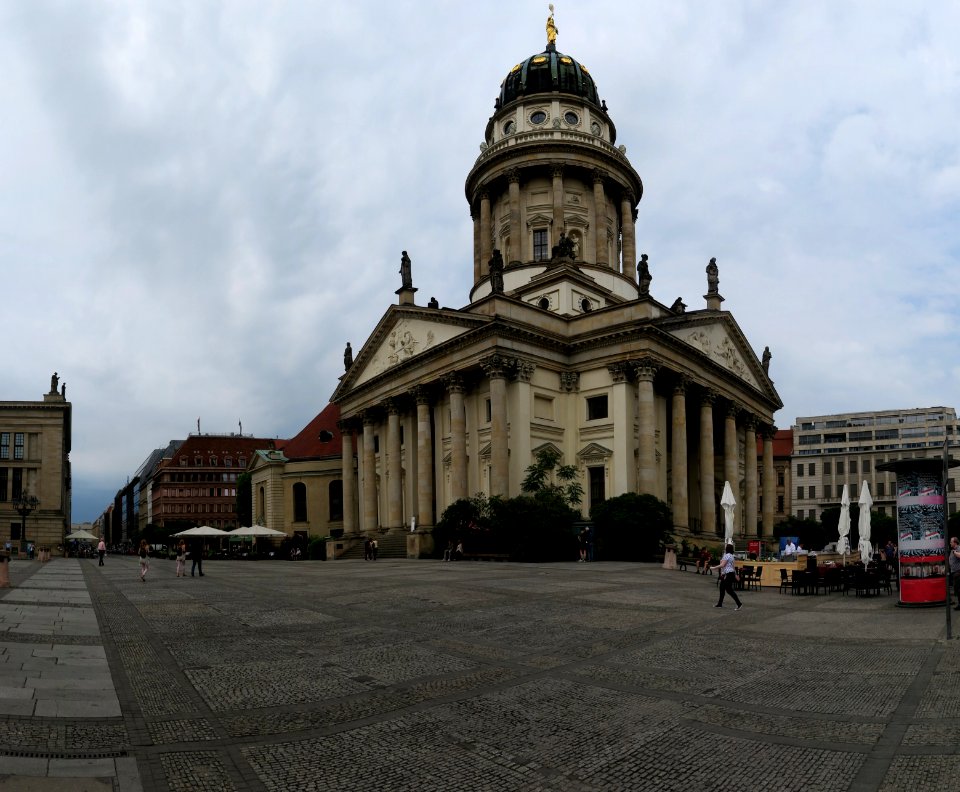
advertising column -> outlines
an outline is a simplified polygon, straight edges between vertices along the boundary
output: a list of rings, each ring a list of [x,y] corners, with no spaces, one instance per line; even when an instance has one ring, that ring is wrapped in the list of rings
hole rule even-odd
[[[898,553],[900,588],[900,604],[907,606],[943,605],[946,595],[945,524],[944,520],[945,498],[942,461],[935,459],[905,459],[876,466],[877,471],[892,471],[896,473]]]

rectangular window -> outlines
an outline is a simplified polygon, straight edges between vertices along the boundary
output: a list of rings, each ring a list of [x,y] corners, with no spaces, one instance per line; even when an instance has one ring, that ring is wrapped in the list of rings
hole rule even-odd
[[[607,395],[589,397],[586,399],[587,413],[587,421],[606,419],[608,416],[608,402]]]
[[[783,495],[777,495],[777,513],[781,515],[784,511],[784,506],[785,504]]]
[[[15,433],[14,438],[14,459],[19,460],[24,459],[24,433]]]
[[[878,497],[885,497],[885,483],[881,481],[876,484],[876,493]]]
[[[19,468],[13,468],[12,489],[12,499],[15,500],[21,497],[23,493],[22,486],[23,488],[23,470]]]
[[[799,500],[803,500],[804,498],[804,489],[802,485],[798,485],[797,490],[797,499]]]
[[[804,512],[802,509],[798,509],[797,512],[797,518],[800,520],[804,519]]]
[[[825,461],[823,464],[823,475],[830,475],[832,470],[831,462]]]
[[[832,486],[828,484],[824,484],[824,498],[832,498]]]
[[[865,474],[870,473],[871,464],[869,459],[864,459],[862,465],[862,472]]]
[[[533,232],[533,257],[535,261],[544,261],[550,258],[547,235],[547,229],[535,229]]]
[[[821,437],[820,433],[815,435],[801,435],[799,439],[799,445],[816,445],[821,443]]]
[[[554,414],[554,399],[535,394],[534,399],[534,417],[540,419],[549,420],[553,420]]]
[[[490,399],[485,399],[485,420],[488,424],[492,421],[492,408]]]
[[[809,498],[811,499],[815,499],[816,497],[816,489],[815,485],[811,485],[810,487],[809,485]]]
[[[10,436],[9,432],[0,433],[0,459],[10,459],[10,454],[9,448],[10,442]]]
[[[783,469],[779,469],[777,472],[777,486],[782,487],[785,485],[785,473]]]
[[[845,469],[845,464],[843,460],[838,460],[836,464],[836,473],[841,476],[844,475]]]
[[[8,473],[8,468],[0,468],[0,502],[7,502]]]
[[[797,472],[796,470],[797,477],[803,477],[804,473],[804,468],[802,463],[801,463],[797,465]]]
[[[590,497],[591,506],[605,501],[605,471],[604,467],[591,467],[587,469],[589,473]]]
[[[815,463],[809,463],[808,466],[808,475],[813,476],[815,475],[815,469],[816,471]]]
[[[858,471],[858,467],[857,460],[850,460],[849,465],[849,470],[850,474],[855,475]]]

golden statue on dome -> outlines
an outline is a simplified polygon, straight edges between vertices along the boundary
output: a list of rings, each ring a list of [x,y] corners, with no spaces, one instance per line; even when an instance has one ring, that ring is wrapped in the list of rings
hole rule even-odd
[[[554,11],[554,4],[549,4],[549,9],[550,13],[546,22],[547,42],[548,46],[555,46],[556,39],[558,32],[558,30],[555,24],[553,15]]]

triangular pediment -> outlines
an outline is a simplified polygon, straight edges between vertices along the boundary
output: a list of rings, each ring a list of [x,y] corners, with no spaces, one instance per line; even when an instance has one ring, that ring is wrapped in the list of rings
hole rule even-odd
[[[708,321],[696,321],[689,325],[669,329],[670,334],[686,343],[717,364],[726,369],[734,375],[759,390],[766,390],[769,386],[753,351],[749,346],[733,320],[727,317],[712,319]]]
[[[390,370],[459,336],[469,332],[482,322],[454,311],[393,306],[382,319],[361,350],[341,381],[338,391],[359,386]]]
[[[591,442],[578,452],[577,456],[581,461],[602,460],[612,457],[613,452],[609,449],[595,442]]]

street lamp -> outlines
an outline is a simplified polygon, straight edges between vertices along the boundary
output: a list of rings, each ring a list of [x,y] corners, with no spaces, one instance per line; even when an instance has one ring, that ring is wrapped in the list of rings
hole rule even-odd
[[[29,495],[24,490],[21,495],[13,500],[14,509],[21,515],[21,542],[26,542],[26,531],[25,529],[27,517],[37,508],[39,501],[37,497]]]

